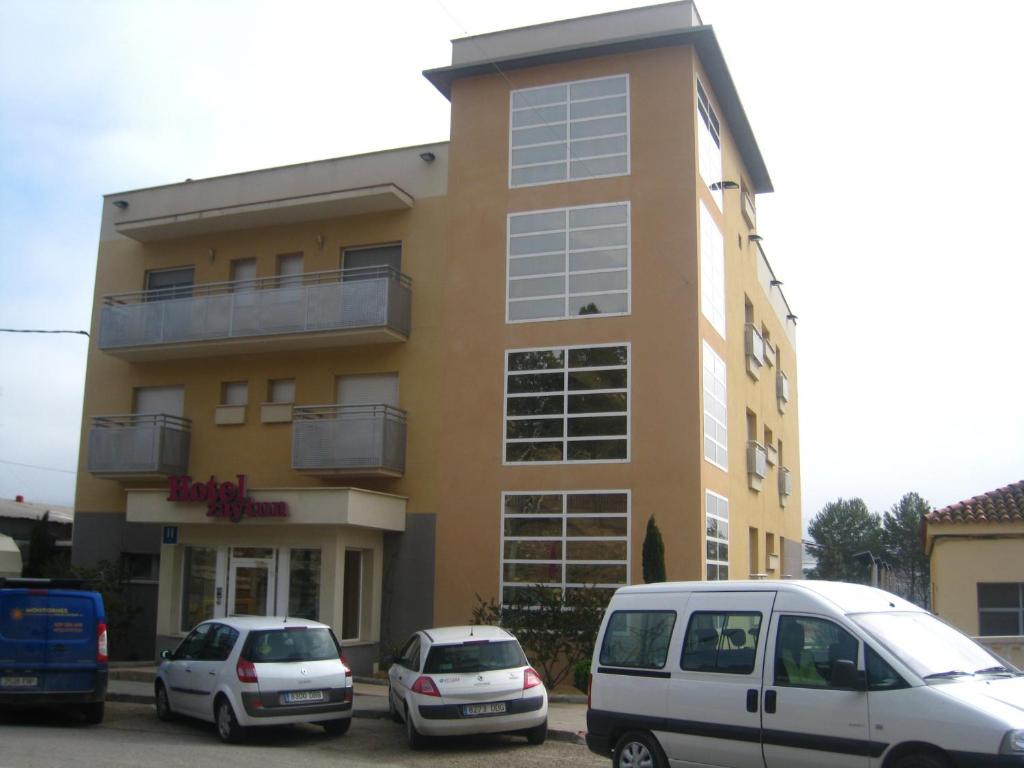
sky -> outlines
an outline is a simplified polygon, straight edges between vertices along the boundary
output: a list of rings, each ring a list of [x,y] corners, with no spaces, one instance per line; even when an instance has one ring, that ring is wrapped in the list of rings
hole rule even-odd
[[[1024,2],[917,0],[863,4],[797,0],[697,0],[703,21],[713,25],[777,191],[758,197],[758,232],[797,319],[801,477],[805,523],[829,500],[859,496],[880,513],[914,490],[937,508],[1024,478],[1024,364],[1020,296],[1024,281],[1022,101]],[[449,64],[452,38],[643,5],[619,0],[526,0],[502,4],[472,0],[378,0],[374,3],[246,0],[0,0],[0,328],[89,329],[102,194],[204,177],[448,139],[449,104],[419,73]],[[0,496],[71,506],[79,443],[87,340],[81,335],[0,334]]]

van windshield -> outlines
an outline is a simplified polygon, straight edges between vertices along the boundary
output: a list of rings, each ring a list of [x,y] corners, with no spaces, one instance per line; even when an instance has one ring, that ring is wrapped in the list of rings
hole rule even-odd
[[[970,638],[932,615],[924,612],[882,612],[851,615],[852,619],[921,677],[927,679],[944,679],[981,674],[1017,673],[1018,671],[989,652]]]

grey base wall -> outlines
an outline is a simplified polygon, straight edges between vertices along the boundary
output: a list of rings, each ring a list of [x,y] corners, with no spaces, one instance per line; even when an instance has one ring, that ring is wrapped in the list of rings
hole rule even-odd
[[[802,564],[803,548],[802,541],[787,539],[783,539],[783,546],[782,558],[783,570],[782,578],[800,579],[804,578],[802,570]]]
[[[380,654],[394,655],[411,633],[434,625],[434,578],[435,570],[436,514],[409,514],[406,518],[406,530],[402,533],[384,535],[384,563]]]
[[[375,664],[379,661],[381,653],[380,646],[376,644],[347,647],[343,646],[343,653],[355,676],[369,676],[373,674]]]
[[[154,524],[127,523],[124,513],[82,513],[75,516],[71,561],[73,566],[93,566],[102,561],[108,561],[114,564],[120,563],[122,553],[160,555],[162,527]],[[137,610],[129,626],[118,626],[120,617],[114,615],[120,605],[107,605],[108,623],[112,624],[109,637],[111,660],[146,660],[154,658],[158,586],[155,582],[133,583],[128,584],[122,596],[125,607]]]

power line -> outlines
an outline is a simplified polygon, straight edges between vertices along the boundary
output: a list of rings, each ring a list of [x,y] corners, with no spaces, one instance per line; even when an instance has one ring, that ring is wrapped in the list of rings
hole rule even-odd
[[[4,460],[0,460],[0,464],[3,464],[27,468],[73,474],[77,474],[76,470],[71,470],[59,468],[30,464],[16,462]]]
[[[72,334],[83,335],[89,338],[90,334],[86,331],[82,330],[53,330],[31,329],[20,329],[0,328],[0,332],[17,333],[30,333],[53,334]]]

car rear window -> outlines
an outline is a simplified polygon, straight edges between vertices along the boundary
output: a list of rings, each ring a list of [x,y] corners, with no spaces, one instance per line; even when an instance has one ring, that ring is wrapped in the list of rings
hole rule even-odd
[[[470,641],[462,644],[450,645],[435,645],[429,651],[423,673],[475,673],[528,666],[528,662],[518,642],[514,640],[492,642],[488,641]]]
[[[331,632],[326,628],[291,627],[271,630],[256,630],[250,633],[243,654],[252,663],[273,663],[330,660],[339,658],[340,650]]]

